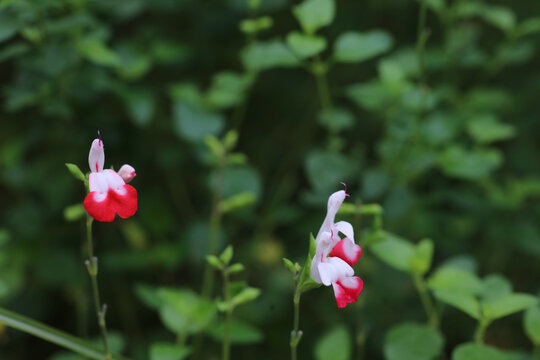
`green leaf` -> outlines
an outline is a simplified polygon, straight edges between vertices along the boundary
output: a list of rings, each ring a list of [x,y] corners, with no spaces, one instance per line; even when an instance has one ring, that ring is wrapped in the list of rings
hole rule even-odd
[[[523,359],[520,357],[505,353],[495,348],[480,344],[474,343],[467,343],[459,346],[455,349],[452,355],[452,360],[518,360]]]
[[[293,262],[290,260],[286,258],[282,258],[284,264],[287,269],[294,275],[296,275],[296,268]]]
[[[246,288],[232,298],[231,301],[232,308],[234,308],[239,305],[255,300],[260,294],[261,290],[256,288],[250,287],[246,287]]]
[[[77,48],[79,52],[83,57],[92,62],[98,65],[109,66],[117,66],[120,62],[119,58],[115,52],[109,48],[99,39],[90,38],[84,40],[77,43]]]
[[[352,32],[347,32],[340,35],[336,41],[334,48],[334,57],[336,61],[348,63],[353,63],[368,60],[381,54],[389,50],[392,46],[393,42],[392,38],[387,32],[380,30],[374,30],[366,33]]]
[[[12,37],[17,31],[19,27],[19,23],[16,17],[4,10],[0,10],[0,42],[4,41]]]
[[[264,42],[257,42],[243,49],[241,53],[241,58],[245,68],[251,71],[257,72],[274,68],[283,67],[295,67],[299,65],[299,61],[291,51],[287,47],[284,43],[279,40],[271,40]]]
[[[480,304],[478,300],[472,295],[466,293],[456,292],[452,290],[434,290],[433,293],[436,298],[440,301],[450,305],[464,312],[475,319],[480,319]]]
[[[240,209],[253,205],[256,201],[256,197],[254,193],[249,191],[245,191],[234,195],[225,199],[221,201],[220,206],[222,213],[228,213]]]
[[[213,267],[218,270],[221,270],[223,267],[223,265],[219,259],[214,255],[206,255],[206,259],[209,264]]]
[[[408,241],[396,235],[386,232],[384,239],[373,244],[371,248],[373,252],[379,259],[398,270],[409,273],[411,270],[411,261],[415,253],[415,246]]]
[[[410,260],[411,270],[416,274],[423,275],[428,272],[431,266],[433,255],[434,249],[434,245],[432,240],[428,239],[423,239],[415,246],[414,253]]]
[[[76,221],[81,219],[85,216],[86,212],[86,211],[82,203],[72,205],[68,206],[64,209],[64,218],[68,221]]]
[[[294,7],[292,11],[299,22],[303,30],[308,34],[314,34],[317,30],[330,24],[333,22],[335,14],[335,4],[334,0],[304,0],[301,4]]]
[[[490,319],[496,319],[518,312],[525,310],[538,305],[538,298],[530,294],[516,293],[501,296],[494,300],[484,304],[484,315]]]
[[[483,115],[475,116],[475,118],[467,123],[467,131],[471,137],[481,144],[486,144],[497,141],[504,140],[514,137],[516,133],[515,128],[511,125],[500,122],[493,114],[485,114]]]
[[[295,55],[302,59],[314,56],[325,50],[327,45],[326,39],[320,36],[304,34],[294,31],[287,35],[286,42]]]
[[[523,36],[540,32],[540,17],[533,17],[523,21],[522,23],[517,26],[516,32],[517,36]]]
[[[233,249],[232,245],[228,245],[222,253],[221,252],[220,258],[221,262],[226,265],[228,265],[230,262],[233,256]]]
[[[149,352],[150,356],[150,360],[182,360],[186,358],[191,353],[191,349],[188,347],[184,347],[172,344],[159,342],[157,343],[152,343]]]
[[[152,92],[145,89],[130,89],[121,95],[127,108],[127,111],[133,123],[141,127],[145,127],[149,125],[155,112],[156,100]]]
[[[347,97],[360,107],[373,111],[384,111],[388,109],[388,105],[391,104],[394,99],[392,94],[387,87],[383,85],[380,81],[377,80],[366,83],[360,83],[349,86],[346,90]]]
[[[152,286],[147,285],[143,284],[137,284],[135,287],[135,293],[140,300],[147,306],[152,309],[157,310],[162,303],[161,299],[159,295],[159,289]]]
[[[438,161],[444,173],[448,176],[468,180],[475,180],[480,179],[489,175],[502,164],[503,159],[501,154],[498,150],[485,148],[480,148],[472,150],[468,150],[458,145],[453,145],[442,152],[439,157]]]
[[[179,100],[173,104],[173,128],[178,136],[189,141],[195,142],[203,140],[207,135],[218,134],[222,129],[224,125],[224,120],[223,115],[195,106],[189,104],[185,101]]]
[[[230,334],[230,339],[231,343],[236,344],[252,344],[261,342],[264,338],[264,335],[261,330],[245,322],[238,319],[234,318],[231,323]],[[215,326],[213,326],[208,329],[208,333],[211,337],[217,341],[222,341],[224,332],[224,324],[225,323],[221,322]]]
[[[384,352],[386,360],[429,360],[434,358],[440,354],[445,340],[439,331],[429,326],[425,325],[409,323],[403,323],[395,326],[389,331],[385,337]]]
[[[311,186],[318,192],[323,193],[327,193],[333,190],[337,184],[342,181],[347,181],[353,174],[356,170],[357,164],[343,154],[327,151],[316,150],[309,153],[305,161],[306,170]]]
[[[206,101],[210,107],[221,109],[227,109],[240,104],[245,100],[245,94],[247,90],[252,84],[254,79],[252,76],[245,74],[240,74],[232,72],[220,72],[213,76],[211,85],[206,94]]]
[[[175,334],[181,333],[188,334],[195,334],[206,328],[214,318],[216,311],[215,305],[209,300],[203,298],[190,290],[184,289],[177,290],[175,289],[162,288],[158,290],[161,303],[159,309],[160,316],[163,323],[167,328]]]
[[[247,34],[254,34],[261,31],[269,29],[273,26],[273,19],[268,16],[262,16],[262,17],[251,19],[245,19],[240,22],[239,27],[241,31]]]
[[[493,274],[488,276],[483,280],[482,295],[482,299],[486,301],[493,301],[501,297],[512,293],[512,285],[507,279],[500,275]]]
[[[527,335],[531,340],[535,346],[540,346],[540,307],[532,307],[528,309],[525,313],[524,318],[524,328]]]
[[[316,251],[316,243],[315,239],[311,233],[310,236],[310,243],[308,255],[305,263],[302,270],[298,284],[298,288],[301,293],[321,286],[321,284],[313,280],[311,276],[311,264],[312,260],[315,255]]]
[[[352,342],[350,332],[343,326],[338,326],[329,331],[316,343],[314,351],[316,360],[350,360],[352,353],[351,349],[352,347]]]
[[[228,272],[232,274],[233,273],[237,273],[242,271],[246,269],[245,268],[243,264],[239,263],[235,263],[228,268]]]
[[[329,110],[322,110],[318,115],[317,119],[319,123],[329,130],[335,132],[339,132],[346,129],[351,128],[354,124],[354,118],[353,114],[349,111],[343,108],[337,107]]]
[[[66,166],[70,172],[75,178],[84,182],[86,181],[86,177],[84,174],[77,165],[69,163],[65,163]]]
[[[470,272],[451,266],[444,266],[437,269],[433,275],[428,280],[428,285],[431,290],[445,290],[473,295],[477,295],[481,293],[483,286],[483,284],[477,276]]]
[[[500,6],[489,6],[485,7],[480,15],[485,21],[493,25],[506,32],[511,31],[516,25],[516,17],[512,9],[506,7]]]
[[[0,308],[0,323],[37,337],[49,342],[65,348],[88,358],[99,360],[106,360],[106,357],[101,349],[92,344],[73,336],[40,323],[31,319],[4,309]],[[128,360],[119,355],[113,355],[110,360]]]

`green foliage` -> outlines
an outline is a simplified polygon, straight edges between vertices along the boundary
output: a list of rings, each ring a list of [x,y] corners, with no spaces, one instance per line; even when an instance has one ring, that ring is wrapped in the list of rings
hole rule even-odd
[[[382,54],[388,51],[391,47],[393,43],[392,37],[387,32],[379,30],[375,30],[366,33],[352,32],[343,33],[336,41],[333,55],[336,61],[347,63],[353,63],[365,61]]]
[[[149,352],[149,356],[150,360],[182,360],[186,358],[191,352],[189,348],[171,344],[165,343],[153,343],[150,348]]]
[[[86,177],[82,171],[81,171],[77,165],[69,163],[65,163],[66,166],[70,172],[75,178],[84,182],[86,181]]]
[[[284,43],[278,40],[271,40],[264,42],[257,42],[245,48],[240,55],[244,66],[248,71],[258,72],[278,67],[295,67],[299,65],[298,60],[294,55],[287,47]]]
[[[264,334],[257,328],[243,321],[234,318],[231,324],[230,335],[230,339],[231,343],[236,344],[250,344],[262,342],[264,338]],[[217,341],[221,341],[223,338],[224,329],[224,325],[221,323],[216,326],[210,328],[209,333],[210,336]]]
[[[452,355],[452,360],[479,360],[483,359],[504,360],[517,360],[522,358],[517,355],[506,353],[495,348],[484,345],[472,343],[467,343],[459,346],[455,350]]]
[[[352,343],[350,335],[346,328],[342,327],[335,327],[327,332],[317,343],[314,350],[315,352],[315,358],[318,360],[350,360]]]
[[[334,0],[304,0],[301,4],[294,7],[293,12],[294,16],[296,17],[302,28],[307,34],[312,34],[321,28],[330,25],[333,21],[335,14],[335,4]]]
[[[436,358],[441,353],[444,342],[443,336],[436,330],[431,327],[424,325],[409,323],[402,323],[391,328],[385,337],[384,351],[385,359],[390,360],[427,360]]]
[[[526,333],[533,343],[537,346],[540,344],[540,307],[536,306],[537,307],[532,307],[528,309],[525,313],[524,318],[524,328]]]
[[[300,279],[299,277],[298,284],[297,288],[300,293],[313,289],[320,287],[321,285],[313,280],[311,276],[311,264],[312,260],[315,255],[316,251],[316,244],[315,239],[311,233],[310,236],[309,251],[304,265],[300,274]]]
[[[294,53],[294,54],[300,58],[305,58],[309,57],[314,56],[325,50],[326,46],[327,46],[326,39],[320,36],[303,34],[299,32],[293,31],[287,35],[286,41],[288,46]]]

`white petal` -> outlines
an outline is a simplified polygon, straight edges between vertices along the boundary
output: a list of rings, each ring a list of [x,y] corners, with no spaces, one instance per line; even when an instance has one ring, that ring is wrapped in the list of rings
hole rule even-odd
[[[104,154],[104,147],[103,142],[99,139],[95,139],[92,143],[89,154],[89,165],[91,172],[100,172],[103,170],[105,157]]]
[[[336,222],[335,227],[336,229],[343,234],[348,238],[352,240],[353,244],[354,242],[354,230],[351,224],[345,221],[341,221],[337,223]]]
[[[334,268],[337,275],[337,279],[340,279],[345,277],[349,277],[354,275],[354,271],[352,267],[343,260],[337,257],[330,257],[326,259],[328,259],[328,263],[332,265],[333,269]]]
[[[119,169],[118,174],[119,175],[120,175],[125,182],[125,183],[129,183],[136,175],[135,169],[131,166],[127,164],[125,164]]]
[[[327,208],[327,214],[323,223],[317,235],[317,240],[323,232],[330,232],[334,225],[335,217],[338,211],[346,196],[345,190],[341,190],[332,194],[329,198]]]
[[[109,189],[109,185],[105,174],[101,172],[92,172],[89,176],[89,186],[90,192],[97,192],[97,194],[94,198],[97,202],[104,200],[106,197]]]
[[[125,183],[123,179],[113,170],[109,169],[107,169],[103,171],[103,173],[106,178],[107,183],[109,187],[121,195],[124,195],[126,191],[123,186]]]
[[[335,268],[328,262],[318,263],[318,270],[320,275],[321,281],[325,286],[329,286],[330,285],[338,279],[338,273],[337,273]]]

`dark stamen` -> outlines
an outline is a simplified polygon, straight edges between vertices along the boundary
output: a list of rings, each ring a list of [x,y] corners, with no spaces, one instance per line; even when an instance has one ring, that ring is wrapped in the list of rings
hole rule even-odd
[[[98,134],[99,144],[101,147],[102,143],[99,129],[97,132]]]
[[[340,182],[340,184],[342,184],[344,186],[345,190],[345,194],[347,197],[351,197],[350,196],[347,192],[347,186],[344,182]]]

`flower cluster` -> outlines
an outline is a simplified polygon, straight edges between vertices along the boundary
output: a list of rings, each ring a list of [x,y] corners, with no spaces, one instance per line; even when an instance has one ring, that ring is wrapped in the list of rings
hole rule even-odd
[[[89,164],[91,171],[89,178],[89,192],[84,201],[84,206],[87,212],[96,220],[106,222],[110,222],[114,220],[116,213],[122,218],[132,217],[137,210],[137,191],[133,186],[125,184],[134,178],[136,174],[134,168],[129,165],[123,165],[120,169],[118,173],[111,169],[104,169],[104,161],[105,159],[103,142],[100,137],[92,141],[92,143],[89,154]]]
[[[327,286],[332,285],[337,303],[338,308],[343,308],[348,304],[356,301],[363,288],[363,281],[358,277],[354,276],[354,271],[352,267],[356,264],[360,257],[362,252],[360,246],[356,245],[354,239],[354,231],[352,226],[349,222],[342,221],[335,223],[335,216],[344,200],[348,194],[343,190],[336,192],[329,197],[328,204],[327,214],[323,223],[316,237],[316,252],[311,264],[311,275],[314,280]],[[346,236],[341,239],[340,234]]]

